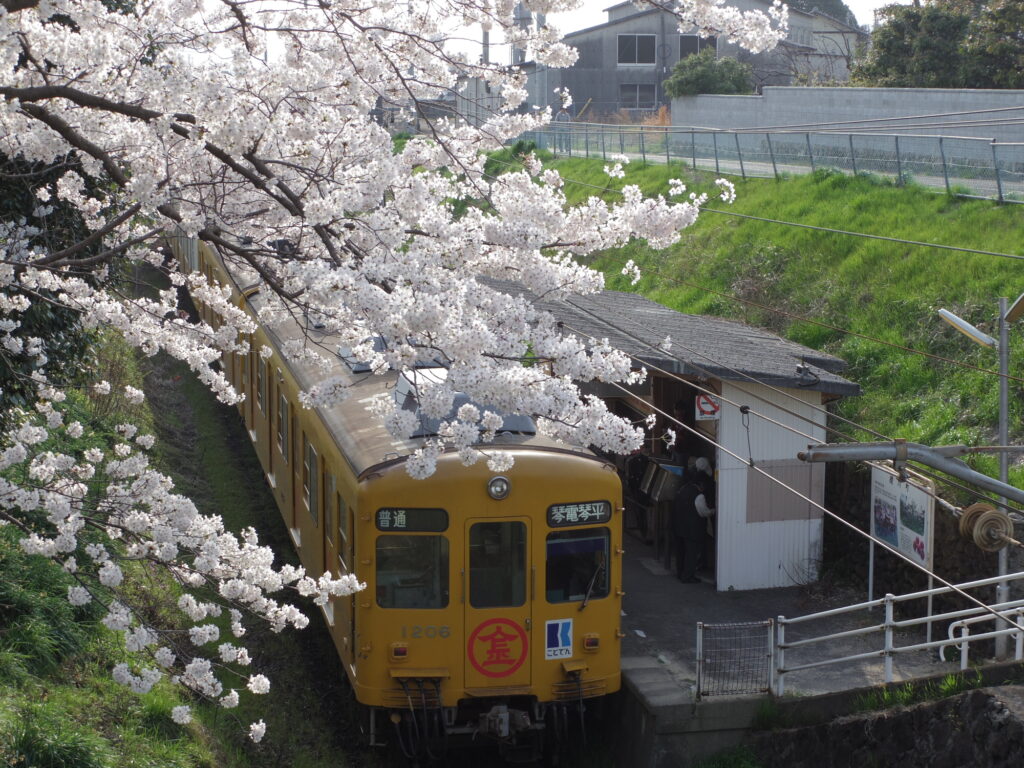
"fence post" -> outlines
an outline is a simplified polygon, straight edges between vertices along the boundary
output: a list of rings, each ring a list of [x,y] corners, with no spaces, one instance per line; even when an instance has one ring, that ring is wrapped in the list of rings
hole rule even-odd
[[[703,684],[703,674],[704,670],[703,657],[703,631],[704,623],[698,621],[696,625],[696,656],[697,686],[695,696],[696,699],[700,700]]]
[[[899,136],[895,134],[894,139],[897,167],[897,186],[903,186],[903,178],[901,158],[899,146]]]
[[[695,171],[697,166],[696,163],[695,140],[695,131],[691,130],[691,145],[692,163],[692,167]]]
[[[741,173],[742,178],[746,181],[745,171],[742,156],[741,150],[740,141],[738,137],[738,132],[734,133],[737,150],[739,162]]]
[[[624,140],[624,136],[621,127],[619,131],[619,136],[620,154],[625,155]],[[640,132],[642,138],[643,130],[641,126]]]
[[[671,161],[670,148],[670,130],[668,126],[666,126],[664,132],[665,151],[666,161],[666,168],[670,165]]]
[[[588,159],[590,158],[589,151],[589,125],[584,123],[585,135],[585,154]]]
[[[893,681],[893,634],[894,612],[894,594],[888,593],[884,597],[885,607],[885,618],[884,623],[885,631],[884,660],[885,682],[889,683]]]
[[[607,161],[606,148],[606,130],[604,126],[602,126],[600,131],[601,147],[602,159]]]
[[[1015,658],[1018,662],[1024,659],[1024,633],[1020,630],[1016,630],[1014,634],[1015,636]],[[1022,619],[1024,619],[1024,609],[1018,607],[1017,611],[1016,622],[1018,625],[1022,625]]]
[[[719,157],[718,153],[717,136],[717,132],[712,132],[713,142],[713,146],[715,158],[715,164],[716,174],[720,174]]]
[[[941,135],[938,139],[940,155],[942,162],[942,166],[947,194],[951,193],[946,158],[944,153],[943,138]]]
[[[811,169],[812,173],[816,170],[814,160],[812,146],[810,141],[809,132],[805,134],[806,141],[810,162]]]
[[[774,644],[775,632],[774,621],[768,618],[767,623],[768,636],[767,649],[767,660],[768,678],[766,690],[770,692],[774,689],[774,669],[773,665],[774,655]]]
[[[773,169],[773,173],[776,180],[778,179],[778,174],[773,148],[770,133],[766,133],[766,138]]]
[[[784,676],[785,652],[784,648],[785,634],[785,616],[779,615],[777,619],[776,662],[776,695],[781,697],[784,693]]]
[[[856,165],[854,145],[853,138],[853,133],[848,135],[851,154],[852,171],[854,176],[858,175],[857,174],[857,169]]]
[[[1004,201],[1001,180],[996,152],[996,142],[993,138],[991,145],[994,171],[997,187],[998,201],[1003,204]]]
[[[967,638],[968,636],[969,630],[966,624],[962,622],[960,628],[960,637],[961,641],[958,647],[960,651],[960,667],[961,671],[967,671],[969,664],[969,642]]]

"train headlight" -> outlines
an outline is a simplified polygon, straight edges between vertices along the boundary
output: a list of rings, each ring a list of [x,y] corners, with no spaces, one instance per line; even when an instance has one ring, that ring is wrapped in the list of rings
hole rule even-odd
[[[405,660],[408,656],[408,644],[396,642],[390,644],[390,656],[392,661],[398,661]]]
[[[488,492],[491,497],[496,500],[501,500],[507,497],[510,491],[510,481],[505,477],[501,476],[497,476],[490,479],[488,483]]]

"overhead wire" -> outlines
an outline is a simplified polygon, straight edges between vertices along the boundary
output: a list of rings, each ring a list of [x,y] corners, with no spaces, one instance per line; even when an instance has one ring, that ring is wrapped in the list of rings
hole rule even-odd
[[[945,117],[958,117],[964,115],[1001,113],[1019,111],[1024,110],[1024,105],[1019,106],[982,109],[919,114],[904,116],[880,118],[866,118],[854,120],[821,121],[817,122],[760,126],[750,126],[731,130],[757,132],[818,127],[832,125],[853,125],[890,122],[894,123],[905,120],[921,120]],[[699,126],[688,126],[687,129],[702,130],[720,130],[713,128],[703,128]]]
[[[668,280],[687,285],[755,306],[836,331],[858,337],[903,351],[994,376],[1003,376],[1000,372],[984,368],[959,361],[890,342],[874,337],[835,326],[764,305],[745,299],[698,286],[656,272],[660,276]],[[992,500],[980,492],[976,490],[939,475],[934,477],[977,498],[989,501]],[[887,440],[892,439],[872,429],[834,413],[830,413],[820,408],[827,415],[845,422],[854,427]],[[988,255],[999,255],[1010,256],[1007,254],[1000,254],[956,247],[925,243],[917,241],[903,241],[896,239],[898,241],[914,245],[927,246],[931,245],[952,250],[961,250]],[[618,190],[611,190],[578,180],[562,177],[563,181],[605,192],[611,191],[618,192]],[[774,220],[766,220],[776,223],[808,227],[812,229],[820,228]],[[1007,379],[1024,383],[1024,378],[1014,376],[1006,374]],[[839,233],[858,236],[873,237],[859,233],[835,230]],[[515,164],[498,160],[500,164],[515,167]],[[763,382],[757,381],[755,376],[750,379],[764,386],[771,387]],[[719,211],[705,208],[701,210],[707,210],[734,215],[729,212]],[[850,437],[832,428],[833,432],[845,437]],[[749,218],[760,218],[735,214]],[[1024,258],[1020,256],[1011,256],[1012,258]],[[488,175],[491,179],[495,177]]]
[[[712,360],[714,364],[780,395],[796,400],[824,417],[824,423],[785,407],[751,391],[746,390],[745,394],[795,418],[844,438],[853,443],[861,443],[858,439],[828,425],[828,418],[836,418],[889,442],[892,438],[814,404],[798,398],[783,389],[775,387],[750,374]],[[702,385],[649,362],[643,362],[645,367],[689,386],[702,393],[711,395],[742,412],[746,411],[769,423],[817,443],[816,437],[800,430],[793,425],[785,424]],[[926,469],[914,462],[913,467],[931,478],[953,486],[979,500],[992,501],[982,492]],[[639,343],[675,359],[679,358],[606,319],[601,320],[607,324]],[[708,376],[721,378],[691,360],[681,361]],[[573,332],[596,341],[595,336],[562,322],[562,326]],[[712,359],[707,355],[680,344],[682,348],[707,359]],[[1004,503],[1003,507],[1012,513],[1024,514],[1021,510]],[[566,301],[580,311],[588,311],[571,301]],[[941,499],[937,495],[926,491],[936,499]]]
[[[933,578],[941,584],[996,618],[1004,621],[1019,630],[1024,631],[1024,625],[1005,616],[984,602],[974,597],[958,586],[948,581],[925,566],[916,562],[883,540],[864,531],[788,484],[770,474],[760,467],[747,461],[708,435],[688,425],[649,403],[625,387],[617,383],[611,384],[627,396],[640,401],[693,435],[717,448],[721,452],[735,459],[773,483],[789,492],[857,534],[880,545],[902,560]]]
[[[891,342],[783,310],[758,303],[751,300],[720,292],[666,275],[656,270],[655,273],[667,280],[692,287],[811,324],[841,333],[849,335],[956,366],[999,377],[1004,375],[1000,372]],[[841,230],[832,230],[815,226],[777,220],[767,219],[710,208],[702,208],[701,210],[760,220],[768,222],[828,231],[841,234],[871,238],[885,239],[912,245],[968,252],[984,255],[1002,256],[1017,259],[1024,259],[1024,256],[991,252],[946,245],[912,241]],[[562,181],[604,192],[621,192],[563,176]],[[1006,374],[1006,379],[1024,383],[1024,378]],[[500,164],[516,167],[514,163],[496,160]],[[497,178],[493,175],[484,174],[489,178]]]

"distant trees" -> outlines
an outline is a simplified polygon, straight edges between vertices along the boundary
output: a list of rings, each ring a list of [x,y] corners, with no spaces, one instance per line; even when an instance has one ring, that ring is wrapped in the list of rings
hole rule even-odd
[[[664,81],[663,86],[666,94],[674,98],[681,96],[703,94],[743,94],[752,92],[752,69],[750,65],[729,57],[716,58],[716,51],[712,48],[708,48],[700,53],[686,57],[677,62],[670,77]]]
[[[857,26],[857,20],[851,10],[843,0],[789,0],[788,6],[809,13],[816,10],[837,20],[853,26]]]
[[[889,5],[878,11],[882,23],[874,31],[871,51],[868,56],[853,72],[854,81],[864,85],[887,87],[974,88],[1024,88],[1024,0],[992,0],[986,3],[975,0],[934,0],[924,5]]]
[[[1024,0],[995,0],[986,6],[970,26],[964,45],[964,67],[966,87],[1011,89],[1024,88]]]

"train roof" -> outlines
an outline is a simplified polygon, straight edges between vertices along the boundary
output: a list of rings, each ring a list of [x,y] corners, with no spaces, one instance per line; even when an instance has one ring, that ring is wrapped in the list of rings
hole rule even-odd
[[[347,384],[348,397],[336,405],[315,408],[357,477],[380,465],[402,460],[424,444],[424,438],[396,440],[367,408],[374,399],[382,395],[393,396],[400,375],[394,370],[380,376],[348,364],[337,353],[338,339],[305,320],[284,311],[281,300],[271,292],[259,292],[257,274],[248,268],[229,264],[218,253],[217,258],[234,284],[235,291],[244,297],[253,311],[266,315],[280,315],[271,322],[260,325],[275,347],[275,364],[288,369],[302,390],[307,391],[328,379],[337,377]],[[589,449],[564,443],[543,435],[501,432],[483,447],[504,450],[529,449],[573,454],[604,461]],[[313,360],[287,358],[280,352],[285,343],[301,341],[315,347],[330,364],[326,367]]]

